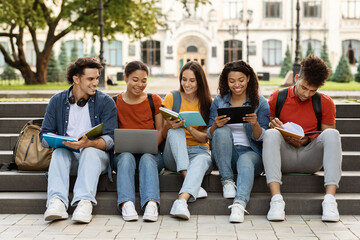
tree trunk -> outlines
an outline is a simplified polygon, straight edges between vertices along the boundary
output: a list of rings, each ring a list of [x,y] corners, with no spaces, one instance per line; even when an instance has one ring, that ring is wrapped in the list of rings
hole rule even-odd
[[[17,69],[19,69],[25,81],[26,86],[27,85],[40,84],[40,83],[37,78],[36,75],[31,69],[29,65],[25,65],[27,66],[21,66],[21,67]]]

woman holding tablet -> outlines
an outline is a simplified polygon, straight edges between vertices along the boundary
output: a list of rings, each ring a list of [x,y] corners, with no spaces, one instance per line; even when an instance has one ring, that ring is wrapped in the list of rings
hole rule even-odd
[[[139,192],[140,190],[141,207],[144,211],[143,220],[148,221],[157,221],[158,217],[158,208],[160,204],[160,196],[158,170],[161,169],[162,161],[161,154],[152,154],[148,153],[142,154],[135,154],[128,152],[124,152],[116,154],[112,163],[112,167],[117,173],[117,187],[118,199],[117,204],[125,221],[134,221],[138,219],[138,215],[135,209],[135,171],[137,170],[139,174]],[[163,123],[162,114],[158,111],[161,104],[161,99],[158,95],[145,93],[145,89],[147,85],[148,69],[146,65],[139,61],[132,61],[125,66],[125,73],[126,91],[116,96],[116,102],[118,122],[118,128],[129,129],[156,129],[159,131],[158,138],[158,143],[161,143],[162,139],[161,131]]]
[[[211,102],[212,100],[204,70],[198,62],[190,61],[184,65],[180,73],[180,91],[174,91],[166,96],[163,102],[163,106],[176,112],[193,111],[199,111],[205,122],[205,126],[190,126],[184,127],[185,121],[173,120],[170,117],[166,119],[163,131],[163,136],[167,138],[163,154],[165,167],[170,170],[179,172],[183,176],[184,181],[180,190],[178,199],[173,203],[170,214],[174,216],[188,220],[191,216],[187,206],[187,201],[191,202],[196,200],[196,198],[206,197],[207,193],[201,186],[205,173],[210,170],[211,162],[211,158],[206,131],[206,123],[208,125]]]
[[[254,182],[254,176],[261,174],[263,170],[262,157],[262,140],[264,132],[268,127],[270,115],[269,105],[264,97],[259,94],[259,90],[258,79],[252,67],[243,61],[235,61],[226,64],[223,69],[219,79],[218,89],[220,94],[215,97],[210,110],[210,117],[207,134],[212,141],[212,157],[215,161],[218,167],[221,177],[221,181],[223,185],[223,194],[224,198],[234,198],[233,204],[228,208],[231,208],[230,222],[243,222],[245,209],[250,197],[250,193]],[[227,124],[231,118],[225,115],[218,116],[217,112],[218,108],[233,107],[240,107],[242,106],[251,106],[253,113],[246,114],[243,118],[243,123],[235,123]],[[237,180],[235,185],[234,178],[234,173],[237,173]]]

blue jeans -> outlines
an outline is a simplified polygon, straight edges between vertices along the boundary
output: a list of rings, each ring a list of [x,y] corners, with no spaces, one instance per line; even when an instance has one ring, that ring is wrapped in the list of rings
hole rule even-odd
[[[77,176],[73,191],[73,199],[70,206],[76,206],[79,201],[84,199],[89,200],[96,206],[97,202],[95,198],[96,194],[99,177],[101,174],[106,173],[109,162],[109,154],[102,150],[90,147],[84,149],[79,153],[63,148],[58,148],[54,150],[49,168],[48,177],[47,200],[46,206],[48,207],[49,201],[54,198],[58,198],[62,200],[68,209],[69,181],[69,175],[77,175]]]
[[[139,179],[139,187],[141,203],[141,207],[144,208],[145,204],[150,200],[155,201],[160,205],[160,199],[159,178],[158,174],[162,160],[161,154],[151,154],[147,153],[143,154],[134,154],[127,152],[115,155],[114,162],[114,167],[117,171],[117,187],[118,199],[117,203],[120,211],[120,206],[123,202],[130,201],[135,203],[135,172],[138,165]]]
[[[211,171],[211,167],[212,165],[210,152],[208,148],[204,146],[200,145],[188,146],[186,144],[185,132],[180,128],[176,129],[170,129],[168,132],[165,146],[163,155],[164,159],[165,168],[170,170],[179,172],[185,170],[187,171],[187,173],[180,191],[179,194],[184,193],[189,193],[191,196],[189,202],[195,201],[198,193],[200,189],[203,179],[206,173]]]
[[[229,180],[233,181],[234,172],[238,174],[236,183],[237,189],[236,195],[233,201],[239,203],[245,207],[250,198],[250,193],[253,187],[254,177],[261,174],[263,170],[262,157],[249,147],[243,146],[234,146],[232,133],[229,127],[225,126],[216,129],[213,134],[212,143],[212,156],[218,167],[221,177],[221,181]]]

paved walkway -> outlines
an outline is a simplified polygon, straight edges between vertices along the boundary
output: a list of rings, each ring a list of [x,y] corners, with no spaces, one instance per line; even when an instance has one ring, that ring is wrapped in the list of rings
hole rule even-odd
[[[321,221],[320,216],[298,215],[288,215],[285,222],[268,222],[264,216],[247,215],[243,224],[230,224],[228,221],[228,216],[215,216],[193,215],[189,221],[178,220],[169,216],[160,216],[158,221],[154,223],[143,222],[142,220],[135,222],[124,222],[120,215],[96,215],[90,224],[73,224],[70,219],[51,223],[44,222],[43,215],[28,215],[20,214],[10,215],[2,214],[0,217],[0,239],[37,239],[42,239],[46,240],[53,239],[99,239],[103,240],[108,239],[139,239],[143,240],[152,239],[204,239],[208,240],[217,239],[221,240],[240,239],[244,239],[248,240],[253,239],[304,239],[308,240],[313,239],[360,239],[360,215],[354,216],[348,215],[341,216],[341,221],[337,223],[325,223]]]

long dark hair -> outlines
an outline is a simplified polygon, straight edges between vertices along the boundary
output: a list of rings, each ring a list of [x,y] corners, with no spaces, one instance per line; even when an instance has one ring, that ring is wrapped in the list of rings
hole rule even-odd
[[[247,76],[248,77],[250,76],[246,91],[247,97],[249,97],[250,101],[250,105],[252,106],[253,110],[255,110],[259,103],[259,87],[257,75],[255,73],[253,69],[250,65],[245,62],[241,60],[238,61],[230,62],[225,65],[223,69],[219,78],[219,81],[218,90],[222,98],[223,97],[230,92],[230,90],[228,84],[228,74],[233,71],[234,72],[241,72]]]
[[[211,94],[208,86],[207,79],[205,73],[203,69],[199,63],[195,61],[190,61],[185,64],[181,70],[179,79],[180,81],[180,92],[184,92],[184,90],[181,84],[182,76],[183,78],[183,72],[186,70],[190,70],[194,73],[197,83],[197,90],[196,95],[199,101],[199,104],[200,112],[206,123],[209,123],[210,108],[212,101]]]

